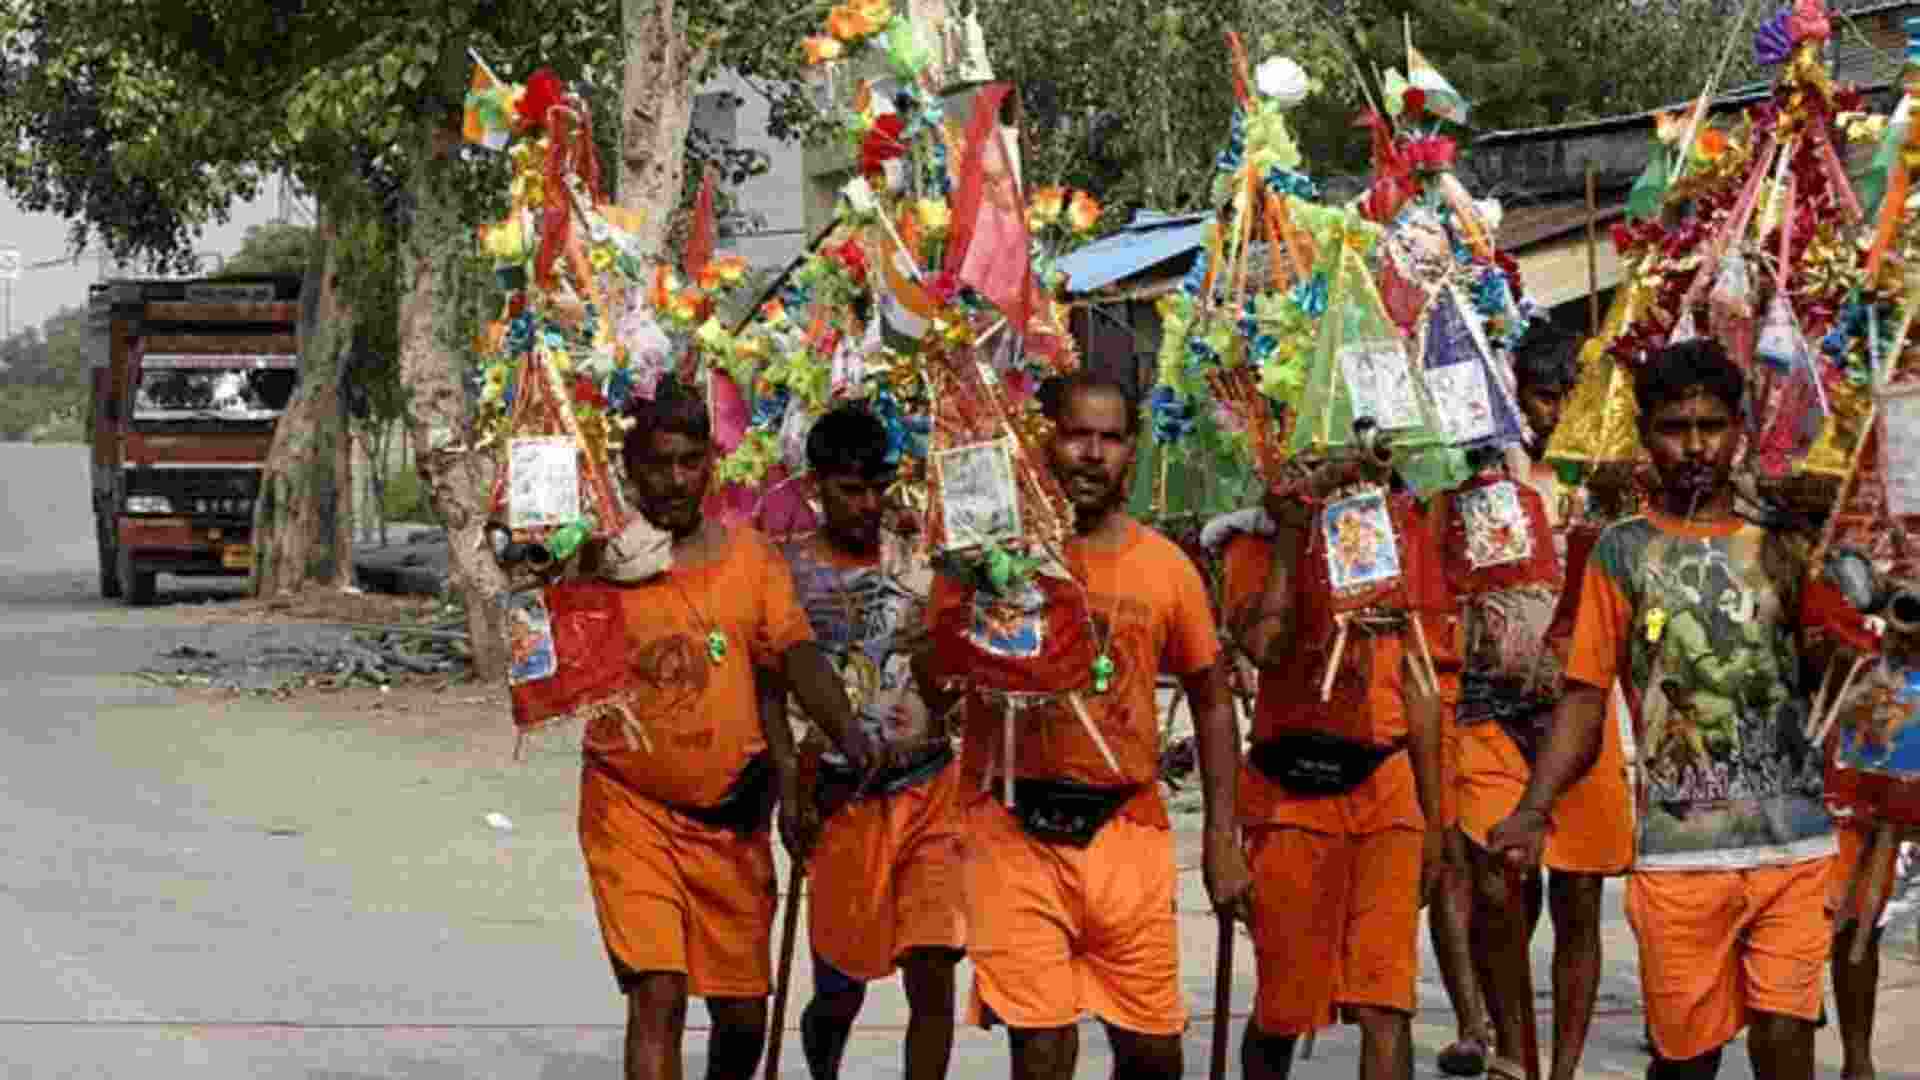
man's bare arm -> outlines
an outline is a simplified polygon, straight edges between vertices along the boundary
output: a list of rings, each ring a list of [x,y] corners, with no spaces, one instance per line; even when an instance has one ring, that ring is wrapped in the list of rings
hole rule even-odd
[[[1557,708],[1544,745],[1516,813],[1527,812],[1545,815],[1562,794],[1588,772],[1598,758],[1603,742],[1603,727],[1608,711],[1608,691],[1569,680],[1566,692]]]
[[[854,767],[863,771],[871,765],[873,751],[854,713],[841,681],[817,643],[808,640],[792,646],[782,655],[782,673],[787,691],[791,693],[811,720],[821,727]]]
[[[1241,740],[1232,698],[1228,686],[1223,660],[1219,663],[1181,680],[1193,719],[1198,761],[1203,783],[1204,828],[1209,833],[1234,829],[1236,784],[1241,754]]]
[[[1265,588],[1256,603],[1242,613],[1239,625],[1233,628],[1239,646],[1256,666],[1263,670],[1281,670],[1296,661],[1295,604],[1297,569],[1305,544],[1306,530],[1305,525],[1281,523],[1273,540],[1273,555]]]

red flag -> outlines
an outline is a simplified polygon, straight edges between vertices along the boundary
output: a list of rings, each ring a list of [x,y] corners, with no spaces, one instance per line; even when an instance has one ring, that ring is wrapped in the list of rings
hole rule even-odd
[[[980,90],[967,131],[952,208],[950,241],[946,264],[962,284],[970,286],[998,307],[1016,332],[1024,333],[1032,307],[1033,284],[1024,203],[999,127],[998,114],[1011,85],[998,82]]]
[[[716,246],[716,234],[714,200],[714,171],[710,168],[705,171],[701,188],[697,196],[693,216],[682,262],[683,271],[690,277],[696,276],[712,259]]]

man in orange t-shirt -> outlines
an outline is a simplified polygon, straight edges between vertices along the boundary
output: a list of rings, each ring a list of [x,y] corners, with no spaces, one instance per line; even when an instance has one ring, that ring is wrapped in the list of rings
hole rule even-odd
[[[784,721],[765,723],[757,706],[755,666],[778,669],[803,705],[864,771],[871,756],[838,679],[815,644],[783,559],[761,535],[704,519],[701,510],[714,462],[706,404],[698,395],[670,379],[631,409],[633,426],[620,451],[640,514],[673,537],[672,569],[639,585],[620,587],[621,636],[606,645],[624,650],[632,676],[629,717],[596,719],[586,733],[579,820],[580,839],[602,933],[618,984],[628,999],[625,1074],[631,1080],[679,1078],[687,998],[706,997],[712,1022],[707,1076],[750,1080],[762,1053],[771,970],[770,943],[777,888],[767,824],[777,794],[788,834],[800,803],[791,733]]]
[[[1186,1025],[1175,914],[1176,871],[1170,822],[1159,792],[1158,673],[1180,677],[1194,716],[1206,809],[1203,875],[1219,909],[1236,911],[1249,882],[1231,819],[1237,732],[1207,592],[1199,572],[1179,547],[1124,513],[1140,416],[1129,393],[1117,384],[1084,375],[1048,386],[1048,463],[1073,506],[1077,534],[1065,548],[1070,570],[1086,591],[1105,677],[1091,678],[1079,701],[1117,760],[1117,776],[1070,703],[1060,700],[1029,709],[1016,719],[1014,761],[1004,761],[1003,711],[974,693],[965,701],[963,886],[974,980],[972,1015],[982,1025],[1007,1025],[1016,1076],[1067,1080],[1078,1058],[1077,1020],[1088,1011],[1105,1022],[1118,1076],[1174,1078],[1182,1074],[1181,1034]],[[975,601],[961,586],[943,576],[935,580],[933,615]],[[966,674],[935,654],[924,665],[930,687],[965,681]],[[999,800],[1005,769],[1016,778],[1013,808]],[[928,688],[929,705],[943,714],[946,695]],[[1062,817],[1086,822],[1078,831],[1056,828]]]
[[[1698,339],[1652,352],[1635,375],[1641,436],[1659,478],[1652,511],[1609,527],[1596,544],[1584,574],[1567,670],[1569,684],[1518,809],[1489,833],[1487,847],[1520,867],[1538,865],[1555,803],[1594,763],[1603,743],[1608,688],[1618,679],[1625,686],[1639,736],[1642,793],[1634,869],[1628,877],[1627,911],[1639,943],[1642,984],[1655,1055],[1652,1080],[1712,1080],[1725,1044],[1748,1026],[1756,1076],[1810,1080],[1834,916],[1826,905],[1835,836],[1823,803],[1825,757],[1804,733],[1809,700],[1795,647],[1807,588],[1806,541],[1736,517],[1732,473],[1745,378],[1715,341]]]
[[[1420,912],[1445,863],[1441,782],[1439,698],[1425,687],[1410,620],[1398,628],[1352,626],[1336,659],[1331,635],[1302,623],[1327,615],[1304,603],[1310,528],[1334,528],[1311,501],[1269,499],[1273,537],[1237,536],[1226,547],[1225,600],[1237,642],[1261,671],[1250,754],[1239,778],[1238,809],[1256,880],[1250,901],[1259,977],[1256,1006],[1243,1041],[1243,1073],[1254,1080],[1285,1080],[1299,1036],[1344,1018],[1362,1029],[1361,1076],[1411,1076]],[[1344,512],[1371,498],[1376,531],[1392,529],[1398,568],[1430,560],[1432,541],[1424,517],[1408,497],[1354,490],[1328,502]],[[1322,700],[1322,682],[1330,664],[1335,665],[1329,700]]]
[[[945,1076],[954,1032],[955,968],[966,940],[960,889],[959,771],[943,717],[932,718],[914,685],[911,664],[926,633],[924,608],[932,570],[907,560],[903,538],[883,530],[883,508],[896,472],[886,425],[867,408],[849,403],[820,416],[807,436],[807,456],[822,511],[822,528],[783,545],[798,594],[818,641],[840,671],[869,740],[886,748],[890,768],[875,779],[872,792],[860,798],[849,769],[822,733],[810,736],[800,750],[818,766],[824,822],[810,852],[809,926],[814,957],[815,995],[801,1017],[802,1045],[815,1080],[835,1078],[869,982],[900,970],[911,1011],[903,1048],[906,1080],[938,1080]],[[784,691],[771,708],[785,714]]]

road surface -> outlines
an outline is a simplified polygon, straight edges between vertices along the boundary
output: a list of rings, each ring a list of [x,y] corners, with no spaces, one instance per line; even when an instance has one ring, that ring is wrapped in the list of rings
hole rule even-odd
[[[623,1013],[601,951],[573,833],[575,764],[553,757],[516,765],[497,695],[457,688],[437,698],[355,691],[288,702],[179,694],[128,675],[175,644],[224,649],[260,628],[195,623],[191,610],[221,593],[167,582],[162,607],[133,611],[98,599],[83,449],[0,446],[0,751],[0,1074],[7,1077],[288,1078],[615,1078]],[[1611,895],[1602,1014],[1586,1059],[1588,1074],[1640,1076],[1644,1070],[1632,948]],[[1181,913],[1187,994],[1196,1014],[1187,1039],[1186,1075],[1206,1074],[1213,921],[1202,905],[1192,829],[1182,835]],[[896,982],[874,988],[844,1076],[896,1077],[905,1004]],[[1911,991],[1896,988],[1883,1001],[1882,1076],[1920,1070],[1920,1040],[1890,1019],[1912,1014]],[[1453,1025],[1428,961],[1416,1027],[1423,1076]],[[1345,1029],[1323,1034],[1316,1057],[1296,1067],[1302,1080],[1352,1077],[1357,1036]],[[953,1076],[1004,1075],[1005,1052],[999,1036],[962,1032]],[[1252,958],[1243,940],[1235,970],[1235,1039],[1252,999]],[[1078,1076],[1107,1075],[1103,1037],[1088,1031]],[[804,1078],[798,1043],[789,1030],[781,1076]],[[703,1074],[703,1032],[689,1039],[689,1076]],[[1831,1030],[1819,1042],[1825,1073],[1838,1064]],[[1912,966],[1890,963],[1888,982],[1913,982]],[[811,981],[804,950],[796,964],[795,986]],[[1535,970],[1546,972],[1548,936],[1542,933]],[[495,811],[514,823],[504,832],[484,822]]]

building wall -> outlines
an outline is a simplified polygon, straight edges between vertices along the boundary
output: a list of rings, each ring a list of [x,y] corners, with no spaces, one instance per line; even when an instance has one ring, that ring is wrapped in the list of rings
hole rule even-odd
[[[743,218],[722,223],[720,250],[744,256],[755,268],[778,271],[804,249],[809,234],[806,227],[804,150],[798,142],[775,140],[768,132],[770,107],[766,99],[736,74],[728,72],[708,83],[695,98],[693,125],[713,136],[730,139],[736,146],[761,152],[768,159],[768,170],[739,186],[735,192]],[[723,99],[729,92],[741,100],[731,108]]]

